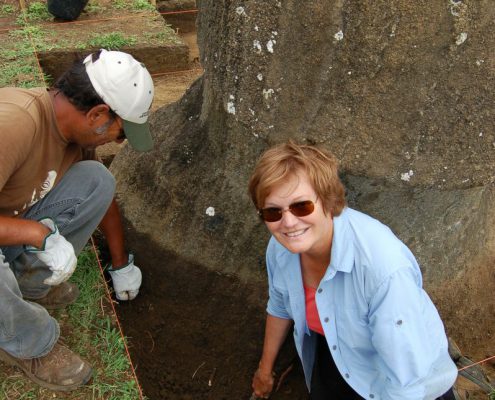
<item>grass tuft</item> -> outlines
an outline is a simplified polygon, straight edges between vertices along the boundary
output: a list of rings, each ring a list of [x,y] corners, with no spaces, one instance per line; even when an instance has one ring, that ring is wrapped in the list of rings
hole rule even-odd
[[[33,21],[43,21],[50,20],[54,17],[48,12],[46,4],[41,2],[34,2],[29,4],[26,14],[27,19]]]
[[[126,36],[120,32],[110,32],[112,33],[95,35],[93,39],[89,40],[88,44],[92,47],[96,47],[103,48],[109,50],[118,50],[126,46],[132,46],[137,42],[137,38],[130,36]]]
[[[103,12],[103,11],[107,8],[99,4],[94,0],[90,0],[92,1],[89,1],[84,10],[89,14],[95,14]]]
[[[112,7],[118,10],[122,10],[143,11],[152,11],[156,8],[147,0],[112,0]]]
[[[0,6],[0,15],[9,15],[14,14],[14,13],[16,10],[13,6],[8,4],[5,4]]]
[[[148,0],[134,0],[133,7],[133,9],[141,11],[142,10],[152,11],[156,9],[155,8]]]

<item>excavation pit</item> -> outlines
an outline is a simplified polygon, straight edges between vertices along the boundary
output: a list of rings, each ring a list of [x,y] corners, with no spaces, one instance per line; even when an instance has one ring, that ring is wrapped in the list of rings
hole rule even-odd
[[[238,278],[211,271],[201,266],[191,264],[156,246],[146,236],[128,231],[127,236],[134,252],[136,263],[143,271],[143,283],[138,297],[131,302],[122,302],[116,307],[119,318],[129,342],[130,351],[139,381],[146,396],[151,399],[190,400],[230,400],[249,399],[251,395],[251,380],[261,354],[267,293],[265,286],[244,284]],[[286,372],[278,390],[271,398],[292,400],[307,399],[307,393],[301,368],[290,335],[278,360],[276,369],[278,377]]]

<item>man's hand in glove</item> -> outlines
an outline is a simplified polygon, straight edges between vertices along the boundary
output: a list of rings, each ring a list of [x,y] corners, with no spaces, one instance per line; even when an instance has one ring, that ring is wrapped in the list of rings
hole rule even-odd
[[[108,271],[112,278],[115,293],[118,300],[133,300],[139,292],[142,280],[142,275],[140,269],[134,265],[134,256],[129,253],[128,264],[118,269],[114,269],[111,265]]]
[[[72,244],[65,239],[59,232],[55,222],[50,218],[44,218],[38,222],[49,228],[50,232],[45,238],[42,246],[38,248],[31,246],[26,246],[26,251],[34,253],[38,259],[48,266],[52,273],[50,277],[45,279],[44,283],[52,286],[56,286],[69,279],[76,267],[77,261]]]

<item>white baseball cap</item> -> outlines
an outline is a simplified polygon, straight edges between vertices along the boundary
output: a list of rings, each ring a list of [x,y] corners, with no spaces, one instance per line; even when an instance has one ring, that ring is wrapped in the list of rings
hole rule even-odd
[[[147,122],[154,94],[154,88],[152,78],[144,65],[136,60],[129,54],[118,51],[109,51],[102,49],[98,59],[92,62],[92,55],[87,56],[83,62],[90,80],[95,90],[102,99],[123,121],[123,127],[125,135],[132,147],[139,151],[148,151],[153,147],[153,143],[148,122]]]

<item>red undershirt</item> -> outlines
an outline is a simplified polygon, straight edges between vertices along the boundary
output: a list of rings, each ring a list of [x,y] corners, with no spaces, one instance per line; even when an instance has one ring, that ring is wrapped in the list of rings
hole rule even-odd
[[[322,327],[317,308],[315,300],[316,289],[304,285],[305,298],[306,316],[307,323],[310,329],[324,336],[325,335]]]

